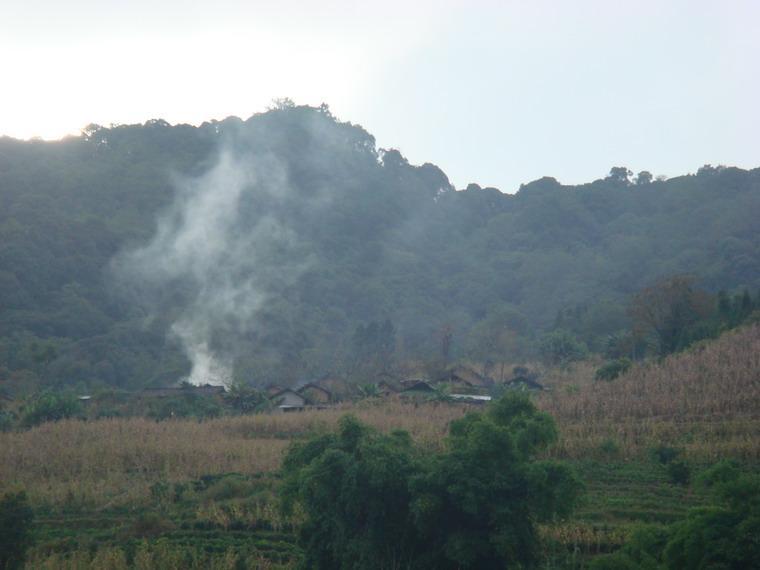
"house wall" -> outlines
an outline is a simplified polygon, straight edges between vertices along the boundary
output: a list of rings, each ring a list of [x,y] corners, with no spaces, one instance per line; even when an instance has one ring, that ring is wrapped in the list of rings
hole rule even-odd
[[[292,392],[286,392],[277,398],[281,401],[279,401],[278,406],[297,406],[301,407],[305,405],[305,398],[296,393]]]

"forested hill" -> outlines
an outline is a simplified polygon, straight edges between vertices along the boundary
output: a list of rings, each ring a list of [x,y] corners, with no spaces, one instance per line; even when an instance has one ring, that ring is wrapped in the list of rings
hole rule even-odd
[[[537,333],[552,328],[559,310],[583,306],[589,343],[627,326],[626,305],[631,294],[661,277],[690,272],[706,290],[758,288],[760,278],[760,170],[702,167],[696,174],[656,181],[645,173],[634,178],[622,167],[609,176],[581,186],[565,186],[548,177],[526,184],[514,196],[473,184],[458,192],[436,165],[411,166],[398,151],[377,149],[373,137],[359,126],[337,121],[327,109],[284,105],[244,121],[232,118],[195,127],[151,121],[143,125],[87,128],[82,135],[57,142],[0,140],[0,384],[13,391],[22,386],[59,384],[134,387],[174,382],[190,371],[189,353],[201,346],[239,378],[256,382],[289,381],[333,371],[347,371],[372,348],[368,335],[392,343],[379,351],[391,361],[432,358],[445,345],[450,358],[516,358],[529,353]]]

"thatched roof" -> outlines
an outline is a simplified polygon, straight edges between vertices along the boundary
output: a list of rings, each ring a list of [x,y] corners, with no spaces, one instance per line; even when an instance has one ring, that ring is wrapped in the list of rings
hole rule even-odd
[[[403,387],[402,392],[434,392],[435,390],[430,383],[424,380],[420,379],[410,379],[402,382]]]

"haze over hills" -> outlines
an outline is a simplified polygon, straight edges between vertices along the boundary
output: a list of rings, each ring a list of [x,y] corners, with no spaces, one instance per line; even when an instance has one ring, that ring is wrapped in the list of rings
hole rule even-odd
[[[359,126],[338,121],[327,109],[285,105],[245,120],[232,118],[195,127],[155,120],[142,125],[87,128],[82,136],[51,142],[0,140],[0,382],[13,386],[65,384],[134,387],[171,383],[189,375],[195,381],[241,379],[263,384],[274,379],[285,381],[356,367],[356,358],[387,358],[394,361],[431,359],[440,352],[442,334],[451,337],[451,357],[523,359],[532,353],[537,335],[554,327],[558,311],[572,309],[582,313],[584,341],[593,346],[628,325],[628,297],[661,277],[686,273],[695,275],[700,286],[712,291],[760,288],[760,170],[702,166],[696,174],[656,181],[645,173],[635,177],[619,166],[609,176],[580,186],[565,186],[550,177],[531,182],[513,196],[474,184],[457,192],[436,165],[410,165],[398,151],[377,149],[373,137]],[[484,338],[502,339],[484,354]]]

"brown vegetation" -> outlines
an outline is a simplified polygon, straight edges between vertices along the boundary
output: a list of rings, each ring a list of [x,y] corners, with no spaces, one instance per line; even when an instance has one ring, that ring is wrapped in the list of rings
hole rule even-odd
[[[539,405],[554,416],[562,428],[563,438],[554,451],[562,455],[574,456],[591,451],[603,441],[611,437],[618,442],[624,453],[635,453],[648,445],[660,443],[681,444],[688,455],[705,460],[728,456],[760,460],[760,326],[755,325],[723,335],[718,341],[701,344],[684,353],[670,356],[658,363],[636,366],[619,378],[611,382],[594,381],[592,375],[586,373],[572,379],[565,378],[555,383],[551,392],[540,394]]]
[[[380,430],[407,429],[417,440],[430,445],[440,445],[449,420],[462,415],[464,408],[431,404],[419,407],[397,401],[381,405],[368,405],[286,414],[265,414],[223,418],[202,422],[187,420],[158,422],[143,418],[109,419],[86,422],[71,420],[45,424],[27,431],[0,434],[0,490],[24,486],[37,503],[60,504],[76,503],[85,506],[124,505],[149,496],[149,487],[158,481],[178,481],[198,478],[202,475],[234,472],[246,474],[273,472],[279,467],[283,451],[292,439],[333,428],[341,416],[349,411]]]
[[[246,474],[272,472],[279,467],[283,452],[292,439],[331,429],[343,413],[351,412],[380,430],[405,429],[422,444],[434,447],[442,445],[449,421],[463,415],[467,407],[439,403],[417,404],[389,401],[288,414],[266,414],[217,419],[203,422],[184,420],[157,422],[146,419],[110,419],[87,422],[72,420],[51,423],[23,432],[0,434],[0,492],[23,485],[37,504],[124,505],[150,496],[149,489],[156,482],[194,479],[205,474],[236,472]],[[538,395],[538,406],[552,414],[560,425],[561,439],[549,454],[575,459],[618,453],[621,458],[641,457],[657,444],[679,445],[688,458],[705,461],[726,457],[760,460],[760,325],[725,334],[722,338],[656,364],[637,366],[614,382],[593,381],[593,367],[585,364],[544,377],[551,390]]]

